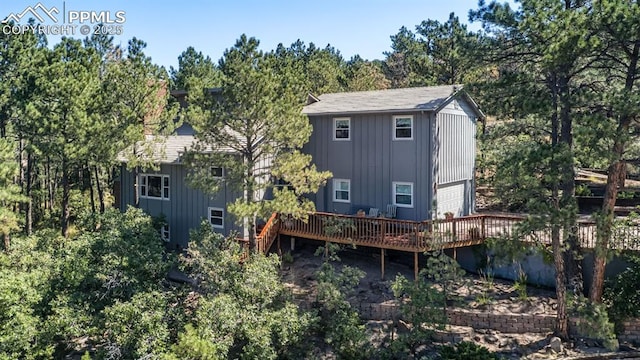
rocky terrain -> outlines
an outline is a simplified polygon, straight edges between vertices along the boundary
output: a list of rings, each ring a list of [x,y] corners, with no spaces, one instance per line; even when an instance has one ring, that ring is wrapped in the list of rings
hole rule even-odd
[[[457,340],[472,341],[498,353],[506,359],[624,358],[624,354],[612,357],[605,357],[607,351],[594,341],[576,341],[562,343],[549,332],[535,333],[506,333],[488,329],[476,329],[460,326],[449,326],[446,331]],[[555,315],[556,307],[555,294],[553,290],[527,286],[525,296],[519,292],[513,281],[491,279],[473,274],[467,274],[461,284],[455,290],[458,300],[453,303],[454,307],[467,310],[475,310],[497,314],[522,314]],[[395,299],[390,288],[391,283],[397,274],[401,274],[409,279],[413,279],[413,268],[410,260],[404,261],[401,254],[395,254],[386,261],[385,271],[387,279],[381,279],[380,262],[379,253],[362,250],[348,250],[340,254],[342,263],[358,267],[366,273],[350,301],[355,305],[362,303],[393,303]],[[300,245],[292,252],[288,262],[284,262],[282,275],[285,282],[302,306],[309,306],[315,299],[315,274],[322,262],[322,258],[314,254],[317,244]],[[393,330],[402,331],[398,324],[386,319],[368,320],[372,343],[381,343]],[[632,348],[622,346],[622,350],[632,350]],[[428,353],[429,348],[425,347],[424,351]]]

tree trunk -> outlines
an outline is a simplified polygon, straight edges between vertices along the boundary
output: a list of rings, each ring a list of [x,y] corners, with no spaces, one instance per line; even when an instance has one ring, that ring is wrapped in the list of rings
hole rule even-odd
[[[560,240],[560,228],[558,225],[554,225],[552,229],[552,244],[553,256],[556,273],[556,287],[557,309],[557,316],[555,332],[557,336],[563,339],[568,339],[568,318],[566,304],[566,289],[565,280],[566,276],[565,272],[564,259],[562,247]]]
[[[7,233],[3,233],[3,242],[4,250],[7,254],[10,250],[10,235]]]
[[[564,157],[560,165],[562,169],[560,208],[564,210],[567,215],[563,222],[564,238],[567,247],[564,253],[564,263],[566,275],[565,283],[569,285],[569,289],[574,296],[583,296],[584,291],[581,262],[581,252],[579,240],[577,236],[577,206],[575,198],[575,177],[573,149],[572,122],[571,110],[572,106],[571,101],[570,79],[568,75],[568,69],[561,69],[561,74],[558,78],[558,95],[560,114],[560,135],[559,142],[570,153]]]
[[[616,156],[620,156],[609,168],[602,209],[602,217],[599,223],[597,234],[594,258],[593,278],[590,288],[589,298],[592,302],[601,303],[603,294],[606,260],[608,253],[609,242],[613,226],[615,204],[620,183],[621,175],[624,171],[625,163],[620,159],[624,146],[620,141],[616,141],[615,147]]]
[[[599,224],[597,234],[594,258],[594,266],[593,277],[590,289],[589,297],[592,302],[601,303],[604,284],[604,276],[606,264],[606,260],[614,219],[614,212],[618,189],[624,186],[624,181],[626,169],[623,157],[626,147],[626,139],[631,121],[631,117],[627,114],[619,117],[619,120],[613,147],[613,153],[614,157],[613,161],[609,167],[602,210],[602,218]],[[626,74],[624,93],[629,93],[633,90],[637,76],[637,69],[640,58],[640,38],[633,43],[633,48],[629,55],[629,63],[626,69]]]
[[[99,209],[101,214],[105,212],[104,193],[102,187],[100,183],[100,174],[99,169],[97,164],[94,168],[95,175],[96,181],[96,188],[98,193],[99,201]]]
[[[70,215],[69,201],[70,193],[70,187],[68,169],[68,165],[66,159],[63,159],[62,164],[62,183],[63,191],[61,207],[61,230],[62,234],[66,239],[69,235]]]
[[[93,215],[94,214],[96,213],[96,207],[94,195],[94,190],[92,176],[91,170],[91,166],[87,163],[86,166],[88,178],[88,185],[90,193],[90,202]],[[98,181],[97,177],[96,179],[96,183]]]
[[[568,320],[566,304],[566,276],[564,252],[561,242],[560,229],[565,222],[558,218],[563,203],[560,198],[559,189],[565,176],[554,179],[552,187],[552,196],[551,200],[557,214],[555,220],[552,216],[551,231],[551,237],[554,266],[556,271],[555,284],[556,282],[557,316],[555,331],[556,335],[564,339],[568,339]],[[558,110],[559,89],[555,86],[558,82],[557,74],[550,74],[549,85],[552,91],[552,100],[554,110],[551,117],[551,140],[553,148],[558,149],[558,145],[562,136],[561,133],[560,122]],[[562,169],[563,164],[562,157],[558,159],[554,156],[551,163]],[[563,130],[568,130],[564,126]]]
[[[32,187],[32,182],[33,158],[30,152],[28,152],[27,157],[25,195],[27,197],[25,213],[25,231],[27,235],[31,235],[33,228],[33,203],[31,191]]]
[[[46,164],[47,180],[46,178],[47,184],[47,191],[49,200],[48,203],[48,209],[51,214],[53,211],[54,204],[55,198],[55,191],[53,183],[55,179],[55,176],[52,177],[51,172],[51,161],[49,157],[47,157]]]

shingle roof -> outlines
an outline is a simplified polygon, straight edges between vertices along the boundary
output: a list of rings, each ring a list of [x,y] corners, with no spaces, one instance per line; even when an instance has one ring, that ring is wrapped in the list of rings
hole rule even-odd
[[[150,159],[145,160],[151,160],[156,163],[167,164],[171,164],[180,163],[181,156],[196,143],[195,137],[191,135],[179,135],[163,136],[145,135],[146,142],[137,144],[136,149],[138,155],[144,157],[149,156],[143,154],[153,154]],[[132,153],[131,148],[118,154],[118,161],[127,162]]]
[[[463,85],[447,85],[443,86],[419,87],[370,91],[332,93],[320,95],[317,102],[311,103],[303,108],[303,113],[309,115],[334,114],[363,113],[401,111],[435,111],[461,89]]]
[[[168,136],[158,135],[145,135],[146,141],[137,143],[136,148],[138,156],[142,156],[145,160],[160,164],[177,164],[181,163],[182,156],[189,150],[191,150],[198,141],[194,135],[172,135]],[[132,153],[132,147],[118,154],[117,160],[121,162],[127,162]],[[227,147],[221,147],[216,150],[231,153],[235,151]],[[210,145],[203,149],[199,149],[199,151],[209,152],[212,151]],[[151,156],[146,154],[152,154]]]

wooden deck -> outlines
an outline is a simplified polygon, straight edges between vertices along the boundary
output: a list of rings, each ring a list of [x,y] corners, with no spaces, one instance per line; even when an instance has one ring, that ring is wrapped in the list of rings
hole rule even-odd
[[[289,219],[285,217],[281,218],[280,234],[323,241],[411,252],[423,252],[432,250],[454,248],[481,244],[489,237],[499,237],[509,233],[515,223],[521,221],[520,217],[506,216],[496,216],[476,215],[445,220],[419,222],[394,219],[361,217],[328,213],[317,213],[310,214],[307,221]]]
[[[480,214],[450,219],[415,221],[392,219],[381,217],[363,217],[330,213],[317,212],[309,214],[307,221],[291,218],[284,215],[273,214],[257,236],[257,251],[267,253],[279,235],[288,235],[294,238],[301,238],[381,249],[381,271],[384,278],[384,250],[396,250],[414,253],[415,270],[417,278],[419,253],[442,249],[451,249],[482,244],[488,239],[507,238],[516,234],[517,224],[523,221],[525,217],[502,214]],[[640,226],[625,226],[615,228],[610,243],[611,247],[620,250],[640,250]],[[581,246],[588,249],[595,247],[596,235],[596,223],[587,221],[578,222],[577,235]],[[542,230],[518,235],[518,241],[542,244],[551,244],[550,231]]]

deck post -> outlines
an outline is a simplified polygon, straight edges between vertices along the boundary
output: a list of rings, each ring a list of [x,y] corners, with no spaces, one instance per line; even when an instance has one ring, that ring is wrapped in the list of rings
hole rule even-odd
[[[329,243],[327,240],[325,243],[325,248],[324,255],[325,259],[327,259],[329,255]]]
[[[385,249],[383,248],[381,248],[381,279],[384,280],[385,276]]]
[[[414,252],[414,277],[415,281],[418,281],[418,252]]]
[[[282,256],[281,239],[281,236],[279,232],[277,235],[277,240],[278,254],[281,258]]]
[[[290,242],[290,246],[292,253],[295,249],[295,238],[293,237],[291,237]]]

